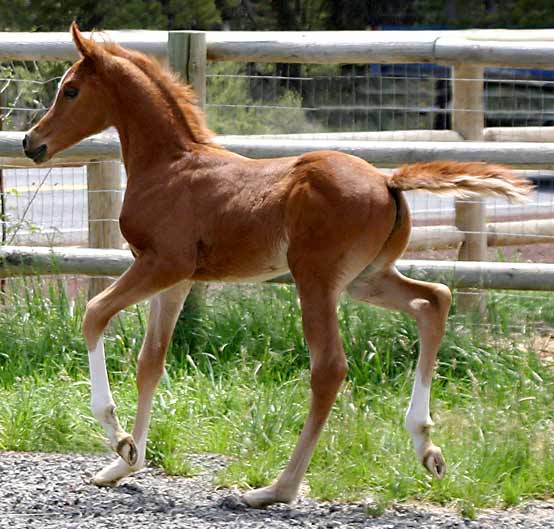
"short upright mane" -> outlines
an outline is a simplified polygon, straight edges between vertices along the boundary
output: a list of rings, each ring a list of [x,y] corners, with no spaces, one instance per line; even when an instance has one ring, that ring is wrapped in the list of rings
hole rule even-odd
[[[106,42],[101,45],[108,53],[128,60],[142,71],[157,87],[170,107],[176,119],[188,129],[192,141],[203,144],[212,142],[213,134],[207,127],[203,113],[197,105],[197,99],[191,87],[180,81],[176,75],[168,71],[157,61],[137,51],[130,51],[112,42]]]

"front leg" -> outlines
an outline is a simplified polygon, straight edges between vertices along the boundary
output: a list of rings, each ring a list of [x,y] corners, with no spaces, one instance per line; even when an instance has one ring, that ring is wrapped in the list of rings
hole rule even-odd
[[[136,441],[138,456],[134,464],[131,464],[121,456],[104,468],[94,477],[93,482],[100,486],[114,486],[122,479],[139,470],[144,466],[150,415],[155,389],[163,373],[166,354],[173,332],[184,302],[190,290],[192,282],[185,281],[153,297],[150,303],[150,308],[148,328],[138,357],[137,378],[138,402],[135,422],[133,430],[133,437]]]
[[[120,278],[88,303],[83,322],[83,334],[88,345],[92,396],[91,409],[93,414],[104,428],[111,446],[120,456],[125,464],[134,467],[137,463],[140,454],[133,437],[122,429],[116,414],[114,401],[111,392],[107,373],[102,335],[110,319],[121,310],[139,302],[182,281],[191,274],[192,266],[179,262],[172,262],[170,258],[164,260],[156,256],[145,254],[140,256]]]

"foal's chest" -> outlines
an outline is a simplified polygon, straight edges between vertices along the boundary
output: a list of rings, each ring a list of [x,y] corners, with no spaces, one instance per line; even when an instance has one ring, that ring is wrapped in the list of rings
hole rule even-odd
[[[172,192],[171,189],[165,189],[158,186],[152,188],[138,190],[128,189],[125,195],[119,220],[120,228],[123,236],[130,245],[140,250],[150,247],[161,248],[165,246],[173,247],[192,244],[194,236],[191,232],[192,223],[192,208],[186,194]]]

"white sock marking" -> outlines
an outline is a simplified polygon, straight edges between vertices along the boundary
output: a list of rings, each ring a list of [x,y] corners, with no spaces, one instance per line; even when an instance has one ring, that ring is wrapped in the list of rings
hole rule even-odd
[[[91,409],[95,417],[102,421],[101,417],[105,417],[105,410],[114,404],[109,384],[106,366],[104,348],[103,337],[101,337],[93,351],[89,351],[89,362],[91,386]]]
[[[421,456],[420,452],[423,448],[423,444],[426,440],[426,436],[422,435],[422,427],[432,425],[432,421],[430,415],[430,396],[431,386],[426,384],[422,381],[420,372],[416,368],[416,374],[409,406],[406,415],[405,421],[406,427],[413,439],[415,451]]]

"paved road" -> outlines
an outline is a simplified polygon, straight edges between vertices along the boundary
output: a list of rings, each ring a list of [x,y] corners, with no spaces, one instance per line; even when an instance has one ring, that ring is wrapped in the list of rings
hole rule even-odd
[[[9,192],[7,200],[7,211],[14,221],[24,217],[25,221],[18,231],[15,241],[20,244],[52,241],[67,244],[82,244],[86,242],[87,224],[87,207],[86,176],[84,167],[75,168],[33,169],[4,169],[5,189]],[[520,205],[510,205],[499,199],[487,199],[488,216],[511,216],[518,217],[522,215],[543,217],[554,214],[554,182],[542,186],[533,196],[528,204]],[[407,195],[414,217],[419,224],[432,223],[450,223],[454,212],[454,201],[452,197],[438,196],[423,192],[409,192]],[[122,183],[126,179],[122,171]]]

